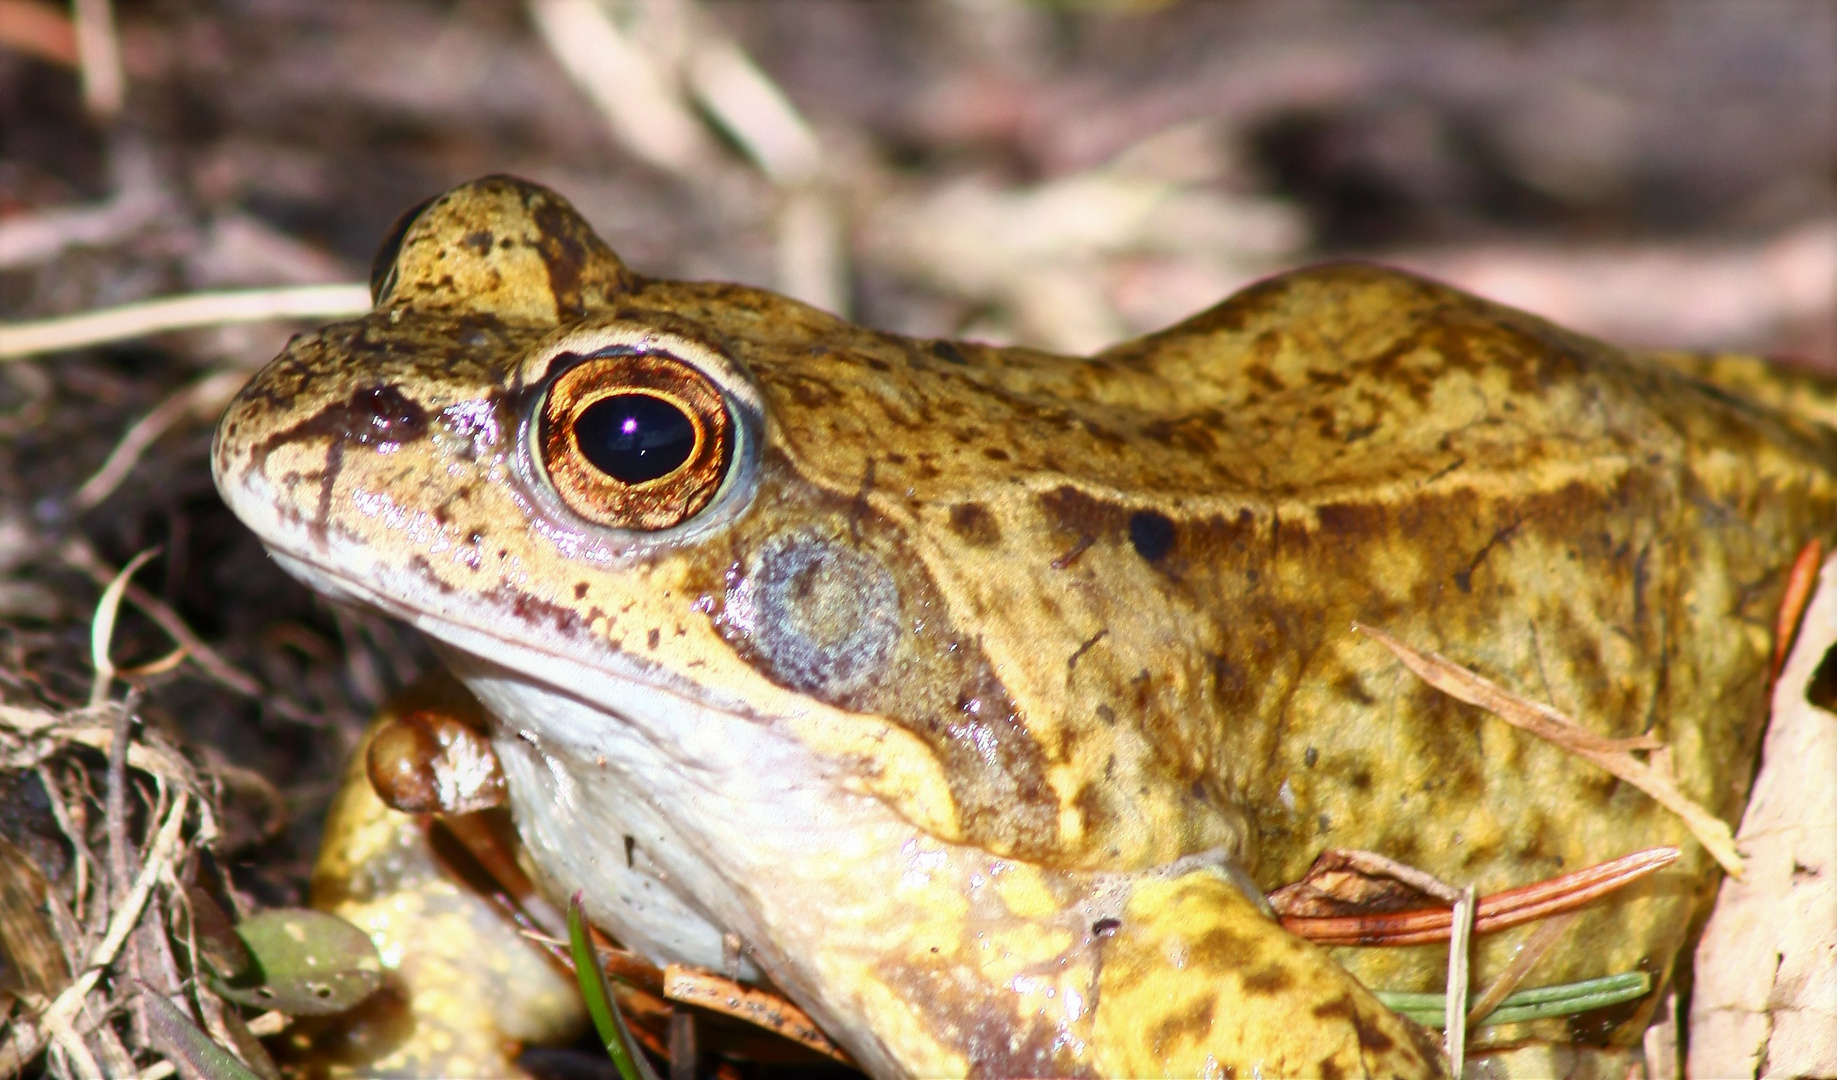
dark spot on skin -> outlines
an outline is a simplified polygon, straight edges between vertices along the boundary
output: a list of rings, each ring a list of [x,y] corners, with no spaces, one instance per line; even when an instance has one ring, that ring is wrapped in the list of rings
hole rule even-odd
[[[969,543],[981,547],[991,547],[999,543],[1001,538],[1000,528],[993,515],[979,502],[958,503],[950,509],[949,526],[954,533]]]
[[[1343,699],[1365,706],[1375,705],[1377,699],[1367,691],[1356,673],[1349,672],[1334,681],[1333,686]]]
[[[489,594],[485,594],[487,598],[507,603],[512,615],[521,621],[532,626],[553,628],[554,632],[566,637],[573,637],[582,629],[582,621],[575,611],[530,595],[505,583]]]
[[[1396,1046],[1395,1041],[1386,1033],[1371,1023],[1362,1011],[1355,1009],[1349,1018],[1355,1030],[1360,1049],[1376,1054],[1386,1054]]]
[[[1120,920],[1113,918],[1102,918],[1092,924],[1092,936],[1105,937],[1114,936],[1121,926]]]
[[[634,868],[635,837],[626,833],[623,837],[623,843],[625,858],[628,869]]]
[[[1331,825],[1330,815],[1324,813],[1320,813],[1317,819],[1318,831],[1323,832],[1330,831]]]
[[[577,582],[574,587],[574,595],[577,600],[584,599],[588,591],[589,587],[586,582]]]
[[[548,277],[558,316],[563,319],[580,316],[585,310],[582,292],[582,279],[590,260],[596,262],[617,261],[607,248],[567,203],[545,191],[529,207],[539,233],[538,248]]]
[[[930,350],[935,357],[950,364],[967,366],[970,362],[955,343],[944,340],[934,340],[930,346]]]
[[[495,242],[495,236],[488,230],[477,230],[466,235],[460,243],[469,248],[477,255],[482,257],[489,254]]]
[[[1007,451],[997,447],[985,447],[982,452],[985,458],[994,461],[1005,462],[1010,460],[1010,456]]]
[[[1109,633],[1108,627],[1100,630],[1090,638],[1080,644],[1068,660],[1067,665],[1068,677],[1079,661],[1086,653]]]
[[[656,628],[651,628],[647,634],[647,647],[653,650],[657,648],[660,642],[660,631]]]
[[[311,527],[316,534],[323,535],[329,518],[333,490],[342,468],[346,445],[395,447],[424,438],[428,425],[427,412],[393,386],[385,385],[356,390],[346,400],[329,405],[310,417],[265,439],[253,452],[253,461],[261,462],[275,447],[313,436],[329,438],[324,470],[319,477],[320,490],[316,518]]]
[[[1217,1004],[1216,992],[1202,995],[1187,1008],[1169,1015],[1151,1029],[1149,1045],[1160,1047],[1168,1047],[1177,1039],[1189,1045],[1199,1044],[1208,1036],[1213,1026]]]
[[[1343,1080],[1345,1074],[1339,1065],[1332,1058],[1324,1058],[1317,1064],[1317,1069],[1322,1080]]]
[[[1319,755],[1317,750],[1314,746],[1310,746],[1305,749],[1303,760],[1305,767],[1312,768],[1316,765]]]
[[[1453,575],[1456,586],[1463,593],[1471,593],[1471,580],[1474,572],[1496,546],[1509,539],[1524,522],[1520,519],[1497,530],[1473,557],[1466,567]]]
[[[1110,725],[1114,725],[1117,719],[1113,710],[1106,704],[1098,704],[1095,709],[1096,715],[1104,722]]]
[[[1204,968],[1214,972],[1241,971],[1260,960],[1261,950],[1256,940],[1223,927],[1218,927],[1206,932],[1194,942],[1189,960],[1194,968]]]
[[[1129,517],[1128,528],[1130,540],[1138,555],[1150,563],[1157,563],[1167,556],[1174,546],[1176,535],[1174,523],[1164,515],[1155,511],[1139,511]]]
[[[1095,544],[1095,536],[1087,533],[1080,536],[1073,546],[1050,561],[1051,568],[1055,570],[1063,570],[1073,567],[1087,550]]]
[[[1294,980],[1290,970],[1277,966],[1271,965],[1259,968],[1243,977],[1242,985],[1246,993],[1256,995],[1274,995],[1286,992],[1293,986]]]

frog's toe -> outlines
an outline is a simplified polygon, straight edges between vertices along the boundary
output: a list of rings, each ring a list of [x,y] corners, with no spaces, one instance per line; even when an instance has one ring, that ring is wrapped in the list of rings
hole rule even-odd
[[[1169,880],[1149,880],[1137,886],[1104,946],[1093,1042],[1102,1076],[1441,1077],[1446,1065],[1434,1038],[1419,1026],[1388,1010],[1319,948],[1281,929],[1221,874],[1208,869]]]
[[[344,917],[372,936],[388,971],[384,989],[356,1009],[300,1031],[294,1046],[308,1074],[330,1076],[523,1077],[514,1061],[524,1045],[565,1042],[580,1034],[585,1021],[575,986],[481,896],[444,869],[417,817],[387,807],[372,789],[362,752],[355,755],[331,810],[313,878],[313,906]],[[370,731],[384,729],[408,708],[428,706],[426,686],[385,707]]]

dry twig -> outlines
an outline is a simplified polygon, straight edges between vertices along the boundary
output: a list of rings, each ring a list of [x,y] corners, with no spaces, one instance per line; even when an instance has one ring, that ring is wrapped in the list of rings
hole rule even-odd
[[[746,986],[703,969],[671,964],[664,971],[664,996],[668,999],[694,1005],[750,1022],[845,1064],[851,1061],[802,1010],[780,996]]]
[[[120,307],[31,322],[0,325],[0,361],[193,327],[297,318],[306,319],[349,317],[369,311],[372,306],[367,285],[353,283],[212,292],[162,298]]]
[[[1675,861],[1680,855],[1678,848],[1660,847],[1641,851],[1575,872],[1480,898],[1475,905],[1475,934],[1492,933],[1573,909],[1621,888]],[[1284,929],[1322,945],[1373,945],[1396,946],[1438,942],[1449,938],[1451,922],[1450,909],[1440,907],[1350,916],[1281,916]]]
[[[1355,629],[1376,639],[1426,682],[1453,697],[1482,708],[1586,760],[1643,791],[1678,816],[1716,861],[1733,877],[1740,878],[1743,865],[1728,825],[1680,792],[1670,776],[1630,755],[1632,750],[1657,750],[1663,745],[1649,737],[1610,739],[1594,733],[1556,710],[1526,700],[1436,654],[1420,652],[1377,628],[1355,624]]]

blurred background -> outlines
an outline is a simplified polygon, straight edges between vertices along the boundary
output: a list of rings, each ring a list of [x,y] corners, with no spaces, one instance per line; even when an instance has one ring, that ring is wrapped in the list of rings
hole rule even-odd
[[[380,236],[402,210],[455,183],[496,171],[520,174],[564,192],[638,272],[763,284],[885,330],[1086,351],[1189,315],[1257,277],[1322,258],[1368,257],[1421,271],[1600,336],[1636,346],[1748,350],[1837,371],[1837,6],[1821,0],[1673,0],[1595,4],[1508,0],[1416,4],[1325,0],[1052,3],[1017,0],[75,0],[0,0],[0,323],[14,324],[174,295],[362,281]],[[141,677],[143,716],[227,769],[224,860],[252,901],[297,902],[332,779],[371,707],[428,661],[412,635],[376,618],[331,611],[281,576],[214,498],[205,457],[214,416],[245,377],[307,321],[206,326],[0,359],[0,698],[66,704],[87,693],[89,612],[114,569],[155,545],[116,641],[124,664],[189,643],[188,663]],[[324,318],[357,304],[350,289],[315,295]]]

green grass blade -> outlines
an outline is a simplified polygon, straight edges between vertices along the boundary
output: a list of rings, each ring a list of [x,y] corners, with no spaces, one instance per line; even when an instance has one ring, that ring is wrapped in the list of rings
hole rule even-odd
[[[581,991],[596,1030],[623,1080],[659,1080],[626,1026],[613,998],[610,985],[587,932],[581,906],[581,896],[578,892],[571,898],[568,909],[569,946]]]
[[[1542,987],[1516,992],[1506,998],[1477,1026],[1492,1026],[1575,1014],[1638,999],[1651,991],[1651,976],[1644,972],[1630,972],[1586,981]],[[1375,995],[1386,1006],[1426,1026],[1439,1028],[1444,1020],[1445,994],[1380,991]],[[1478,995],[1472,995],[1470,1005],[1478,1000]]]

